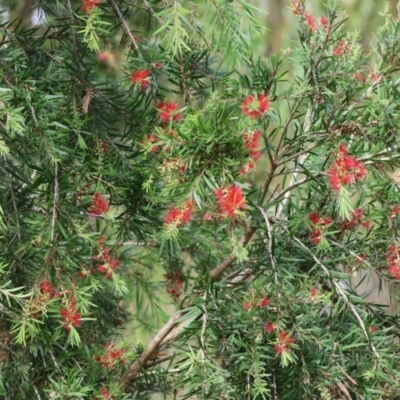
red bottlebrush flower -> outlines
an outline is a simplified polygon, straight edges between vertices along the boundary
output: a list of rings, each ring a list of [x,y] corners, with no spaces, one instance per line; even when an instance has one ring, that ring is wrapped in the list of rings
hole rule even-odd
[[[100,4],[100,0],[83,0],[82,5],[82,11],[85,12],[89,12],[93,10]]]
[[[180,219],[181,214],[181,210],[172,206],[169,211],[167,215],[165,217],[165,223],[168,224],[173,224]]]
[[[251,157],[253,161],[257,161],[260,157],[261,155],[261,151],[252,151],[249,153],[250,159]]]
[[[74,297],[73,296],[70,300],[68,307],[60,309],[60,313],[62,317],[62,321],[64,325],[64,328],[69,331],[69,329],[70,331],[72,326],[77,327],[81,326],[80,325],[80,321],[81,315],[80,313],[76,311],[76,301]]]
[[[339,191],[341,186],[345,185],[349,185],[361,180],[367,175],[367,171],[364,165],[360,161],[353,157],[347,154],[347,149],[344,144],[339,145],[339,150],[335,160],[333,164],[329,167],[327,172],[330,185],[333,191]]]
[[[157,108],[160,114],[159,115],[160,120],[167,123],[171,121],[171,120],[175,121],[179,121],[183,118],[181,114],[178,110],[179,106],[178,103],[174,102],[160,102],[157,106]]]
[[[309,217],[310,221],[314,223],[315,224],[319,224],[320,220],[320,217],[318,212],[313,212]]]
[[[355,80],[362,82],[365,82],[366,79],[364,74],[363,74],[359,72],[355,72],[353,76]]]
[[[218,200],[221,212],[224,215],[231,218],[235,218],[239,210],[242,210],[246,208],[245,198],[241,189],[241,188],[235,185],[230,185],[224,190],[220,189],[216,189],[215,196]]]
[[[278,337],[279,341],[286,345],[290,345],[294,343],[294,339],[292,338],[288,332],[283,331],[278,334]]]
[[[270,304],[270,300],[269,299],[265,297],[265,298],[262,299],[259,304],[260,307],[266,307]]]
[[[150,83],[151,74],[149,70],[145,69],[141,69],[141,70],[134,71],[131,76],[131,81],[132,79],[133,84],[139,85],[141,90],[146,90]]]
[[[323,223],[324,225],[328,225],[332,223],[332,217],[328,216],[329,217],[326,217],[323,219]]]
[[[94,400],[99,400],[103,399],[107,400],[111,400],[110,393],[109,394],[108,389],[103,387],[100,391],[101,397],[101,399],[100,399],[97,397],[94,398]]]
[[[166,279],[167,285],[167,293],[173,297],[173,299],[177,300],[180,296],[182,291],[183,285],[183,277],[182,272],[178,270],[179,271],[176,271],[174,275],[166,274],[164,276],[165,281]]]
[[[261,132],[259,131],[253,131],[255,132],[243,134],[243,138],[244,144],[245,149],[251,150],[253,151],[258,149],[258,144],[259,140],[261,137]]]
[[[103,63],[107,63],[109,60],[109,56],[107,51],[100,51],[97,55],[98,60]]]
[[[322,232],[319,230],[315,230],[310,234],[310,238],[311,242],[315,245],[317,245],[319,244],[321,240]]]
[[[205,214],[200,218],[204,221],[212,221],[214,218],[214,214],[211,212],[209,212]]]
[[[278,344],[274,346],[274,348],[277,354],[279,355],[283,353],[290,353],[291,349],[285,345],[283,344]]]
[[[307,24],[313,32],[316,32],[318,28],[317,24],[314,18],[310,12],[306,12],[304,13],[304,17],[305,19]]]
[[[335,167],[331,166],[328,170],[327,172],[328,174],[329,183],[333,191],[339,191],[340,189],[340,180],[339,176]]]
[[[117,259],[113,258],[109,261],[109,265],[113,270],[117,270],[119,267],[119,263]]]
[[[300,15],[302,12],[302,3],[299,1],[295,2],[294,1],[291,5],[292,11],[295,16]]]
[[[145,139],[143,142],[141,142],[146,148],[147,149],[151,152],[155,153],[161,150],[161,146],[155,145],[152,144],[158,142],[158,139],[156,135],[152,134],[146,134]]]
[[[117,349],[115,343],[107,343],[105,346],[105,351],[103,355],[96,355],[94,358],[99,364],[106,368],[110,368],[115,366],[118,364],[124,364],[125,360],[123,359],[125,352],[125,351],[121,349]]]
[[[106,273],[108,269],[106,265],[99,265],[98,267],[98,271],[102,273]]]
[[[99,62],[103,64],[112,66],[115,65],[118,59],[118,53],[109,51],[110,50],[103,50],[105,51],[101,51],[97,54],[97,58]]]
[[[170,207],[169,211],[165,217],[164,221],[166,225],[174,225],[179,226],[191,221],[193,216],[193,204],[190,200],[186,200],[183,206],[177,207],[174,206]]]
[[[268,334],[273,332],[275,329],[275,325],[274,327],[273,323],[268,321],[268,322],[265,323],[264,328],[265,330]]]
[[[328,26],[328,21],[326,17],[323,16],[319,18],[319,23],[323,28],[327,28]]]
[[[255,167],[255,163],[253,161],[249,161],[248,163],[241,167],[239,171],[240,175],[246,175],[254,171]]]
[[[386,258],[389,272],[395,280],[400,280],[400,257],[399,250],[400,252],[400,247],[396,246],[390,246],[386,255]]]
[[[332,54],[336,56],[341,56],[349,53],[351,48],[345,40],[340,40],[340,41],[334,49],[333,48]]]
[[[109,152],[109,148],[106,142],[104,141],[102,141],[101,144],[101,152],[102,150],[103,154],[107,154]]]
[[[82,278],[83,279],[87,277],[87,274],[88,276],[90,272],[85,270],[80,271],[78,273],[78,277]]]
[[[244,301],[242,305],[244,310],[247,311],[248,311],[251,309],[251,305],[250,302],[246,301]]]
[[[104,214],[108,211],[109,207],[109,203],[107,199],[100,194],[100,193],[96,192],[93,197],[92,199],[92,203],[89,209],[89,212],[93,214],[99,215]]]
[[[277,354],[288,353],[291,351],[290,346],[294,343],[294,339],[292,338],[288,332],[280,332],[278,335],[278,342],[274,347],[274,348],[277,353]]]
[[[310,295],[313,299],[318,293],[318,289],[316,287],[312,287],[310,290]]]
[[[370,78],[375,82],[380,82],[378,81],[382,78],[381,77],[378,73],[374,72],[371,72],[369,75]]]
[[[346,145],[344,143],[340,143],[342,144],[339,144],[338,149],[338,153],[341,155],[347,155],[348,153],[348,151]]]
[[[394,205],[391,210],[391,213],[389,215],[389,219],[393,220],[398,215],[400,211],[400,206],[398,205]]]
[[[41,293],[46,294],[48,294],[50,298],[54,297],[55,291],[55,289],[48,280],[44,280],[40,285],[40,289]]]
[[[269,108],[269,101],[267,97],[264,93],[260,93],[257,97],[253,95],[250,95],[245,98],[242,104],[242,111],[245,115],[255,119],[260,118]]]
[[[352,214],[351,219],[343,220],[340,224],[340,226],[343,231],[350,230],[354,230],[361,222],[363,215],[362,209],[358,208],[359,209],[354,210]]]

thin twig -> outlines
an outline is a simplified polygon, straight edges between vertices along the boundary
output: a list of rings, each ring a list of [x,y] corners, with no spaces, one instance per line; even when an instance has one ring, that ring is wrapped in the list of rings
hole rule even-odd
[[[312,107],[310,106],[307,111],[305,118],[304,127],[304,133],[306,133],[307,134],[310,129],[312,120]],[[282,213],[289,199],[291,194],[291,190],[285,192],[284,200],[279,204],[276,215],[279,217]],[[309,154],[308,153],[304,153],[299,156],[298,163],[300,165],[302,165],[305,161]],[[291,178],[291,186],[294,187],[293,185],[295,184],[297,177],[299,173],[294,173]]]
[[[114,0],[110,0],[111,4],[115,11],[117,15],[119,20],[123,26],[127,35],[128,35],[131,41],[134,48],[140,57],[143,58],[138,45],[130,29],[121,12]]]
[[[38,400],[41,400],[41,397],[35,385],[33,385],[33,388],[35,392],[36,396]]]
[[[12,183],[10,180],[10,192],[13,204],[14,209],[16,214],[17,234],[19,240],[21,240],[21,229],[19,220],[18,209],[16,203],[16,201],[12,185]]]
[[[55,227],[57,216],[57,205],[59,197],[59,192],[58,171],[58,165],[56,162],[54,172],[55,172],[54,183],[54,191],[53,206],[52,221],[52,225],[50,242],[53,244],[54,238]]]
[[[262,207],[258,207],[261,213],[264,218],[266,224],[268,237],[268,251],[272,267],[274,271],[274,281],[278,288],[279,283],[278,278],[278,274],[276,266],[276,262],[275,257],[274,257],[272,248],[273,238],[271,226],[267,215]]]
[[[328,268],[315,256],[313,252],[306,247],[298,238],[294,237],[293,236],[293,240],[301,247],[309,253],[314,260],[321,268],[334,285],[340,295],[355,317],[359,323],[360,327],[361,327],[366,338],[370,345],[374,355],[376,358],[380,358],[380,357],[375,347],[369,338],[364,322],[352,303],[348,299],[346,295],[343,290],[335,279],[331,278]]]
[[[204,293],[203,298],[204,301],[202,305],[203,312],[202,321],[202,327],[200,336],[201,348],[200,350],[203,363],[202,362],[203,373],[204,378],[206,374],[205,363],[206,359],[204,351],[205,349],[205,336],[207,327],[208,315],[207,310],[205,305],[206,297],[206,293]],[[203,379],[203,388],[204,394],[208,395],[208,390],[207,379]]]

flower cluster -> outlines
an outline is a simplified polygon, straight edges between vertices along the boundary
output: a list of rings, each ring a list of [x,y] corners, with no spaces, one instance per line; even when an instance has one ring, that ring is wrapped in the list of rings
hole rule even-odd
[[[107,154],[110,150],[110,149],[106,141],[102,140],[103,141],[98,141],[96,144],[96,151],[101,154]]]
[[[400,246],[398,246],[392,245],[394,246],[390,246],[387,252],[386,257],[389,272],[393,278],[397,279],[395,280],[400,280]]]
[[[327,28],[328,26],[328,21],[326,17],[323,16],[319,18],[319,23],[323,28]]]
[[[360,72],[357,72],[353,74],[353,78],[358,81],[364,83],[366,79],[365,75],[364,74]]]
[[[182,272],[178,270],[173,274],[166,274],[165,273],[164,278],[167,283],[167,293],[175,300],[177,300],[180,296],[182,291],[183,285],[183,277]]]
[[[158,139],[156,135],[152,134],[146,134],[145,139],[143,142],[141,142],[144,147],[149,151],[153,153],[156,153],[160,151],[162,146],[156,145],[153,144],[158,142]]]
[[[317,24],[314,18],[310,12],[305,12],[304,15],[305,20],[310,29],[314,32],[315,32],[319,29],[318,28]]]
[[[112,399],[110,394],[107,388],[103,387],[100,391],[101,398],[95,397],[94,400],[110,400]]]
[[[81,315],[77,310],[77,306],[75,297],[71,297],[68,302],[66,308],[62,308],[60,309],[60,313],[62,317],[62,321],[64,325],[64,328],[69,331],[73,327],[79,327],[80,325],[80,321]]]
[[[259,140],[261,136],[261,132],[259,131],[251,132],[243,135],[244,149],[248,150],[250,159],[245,165],[241,167],[240,172],[241,175],[244,175],[253,171],[255,166],[255,162],[258,160],[261,155],[261,151],[259,149]]]
[[[150,71],[146,69],[140,69],[142,70],[137,70],[132,73],[131,77],[132,83],[139,86],[141,90],[145,90],[150,85],[150,81],[151,75]]]
[[[335,160],[333,164],[329,167],[328,172],[329,181],[332,191],[339,191],[342,186],[354,184],[356,181],[360,181],[367,175],[367,171],[364,165],[360,161],[353,157],[348,154],[346,146],[343,144],[339,145],[339,150]]]
[[[193,204],[190,200],[186,200],[184,204],[180,207],[172,206],[170,208],[164,219],[166,225],[172,225],[179,226],[191,221],[193,216]]]
[[[292,10],[293,14],[297,16],[297,15],[301,15],[303,11],[303,5],[300,1],[296,1],[291,4],[292,8]]]
[[[119,268],[119,264],[118,259],[111,256],[111,249],[108,247],[104,247],[105,236],[99,239],[99,254],[94,256],[93,259],[102,262],[98,265],[97,270],[107,278],[111,278],[113,273]],[[84,277],[89,274],[94,272],[96,270],[92,268],[88,271],[81,271],[80,277]]]
[[[41,293],[45,295],[49,298],[53,298],[54,297],[56,293],[55,289],[52,285],[48,280],[43,280],[40,285],[40,289]]]
[[[186,166],[185,161],[178,157],[176,157],[168,160],[163,163],[161,170],[162,173],[168,172],[172,172],[176,171],[180,174],[184,173],[186,169]]]
[[[310,292],[310,296],[311,298],[315,298],[319,293],[319,291],[316,287],[312,286],[314,287],[311,287]]]
[[[350,219],[346,219],[340,222],[339,226],[342,231],[351,231],[355,229],[362,222],[363,214],[362,209],[358,208],[352,212],[352,215]]]
[[[345,55],[349,53],[351,49],[351,47],[344,39],[340,40],[336,47],[333,49],[332,54],[336,56],[340,56]]]
[[[97,54],[97,58],[99,62],[103,64],[112,66],[115,65],[118,59],[118,53],[116,52],[112,52],[109,50],[103,50],[105,51],[101,51]]]
[[[288,332],[283,331],[283,332],[278,333],[277,342],[274,348],[277,354],[290,353],[291,349],[291,346],[294,342],[294,340]]]
[[[269,334],[273,332],[275,330],[275,326],[272,322],[268,321],[264,324],[264,327],[265,331]]]
[[[244,210],[246,207],[246,202],[245,197],[240,187],[233,184],[225,188],[226,189],[218,188],[215,192],[215,197],[217,198],[220,209],[221,215],[234,219],[240,212],[240,210]]]
[[[310,239],[313,244],[318,245],[320,242],[324,232],[327,226],[332,223],[332,219],[330,216],[321,218],[318,212],[313,212],[309,217],[309,219],[311,223],[311,230]]]
[[[244,301],[242,305],[242,306],[245,311],[249,311],[253,309],[260,308],[267,308],[270,303],[270,301],[268,297],[265,296],[260,299],[254,298],[253,298],[249,301]]]
[[[93,196],[91,205],[89,209],[89,212],[93,214],[100,215],[107,213],[109,209],[109,203],[107,199],[102,195],[100,193],[96,192]]]
[[[159,112],[159,117],[162,122],[167,123],[171,122],[172,121],[178,121],[182,120],[182,115],[179,111],[179,107],[178,103],[174,102],[166,101],[168,102],[161,102],[157,104],[157,109]]]
[[[93,10],[100,4],[100,0],[83,0],[82,5],[82,11],[87,13]]]
[[[400,205],[394,205],[391,209],[391,211],[389,215],[389,219],[392,220],[394,220],[399,213],[400,211]]]
[[[125,361],[123,357],[124,357],[125,351],[121,349],[117,349],[115,343],[111,342],[112,343],[107,343],[105,346],[105,353],[102,355],[97,355],[95,356],[95,360],[102,366],[106,368],[111,368],[119,364],[125,364]]]
[[[263,93],[256,96],[252,95],[247,96],[244,100],[242,104],[242,112],[247,116],[254,119],[260,118],[269,108],[269,101],[267,96]]]

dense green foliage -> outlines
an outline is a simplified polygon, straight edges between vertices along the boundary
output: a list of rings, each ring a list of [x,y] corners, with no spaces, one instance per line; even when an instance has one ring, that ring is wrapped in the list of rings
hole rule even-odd
[[[343,29],[344,18],[336,1],[330,1],[321,16],[313,16],[302,1],[292,6],[299,39],[292,49],[260,60],[251,54],[251,41],[264,29],[252,15],[259,10],[242,0],[211,0],[205,6],[188,1],[115,0],[53,1],[38,2],[46,21],[35,29],[11,20],[0,26],[0,186],[0,343],[0,397],[6,399],[151,399],[156,393],[166,398],[219,399],[397,399],[400,395],[398,356],[397,288],[400,277],[400,260],[397,230],[399,207],[399,96],[398,86],[399,22],[386,13],[373,55],[362,50],[358,36]],[[385,305],[370,299],[371,292],[384,288],[389,294]],[[150,332],[153,339],[143,344],[132,341],[131,333]],[[166,324],[166,301],[175,308]]]

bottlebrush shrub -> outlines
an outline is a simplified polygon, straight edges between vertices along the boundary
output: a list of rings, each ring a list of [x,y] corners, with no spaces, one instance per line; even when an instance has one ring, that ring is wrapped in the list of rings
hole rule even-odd
[[[193,3],[112,0],[73,2],[39,1],[46,18],[46,26],[26,30],[11,22],[0,26],[0,169],[0,272],[0,397],[6,399],[151,399],[153,395],[203,399],[399,399],[400,380],[398,312],[392,313],[381,299],[371,300],[371,291],[386,290],[391,303],[397,302],[400,274],[399,197],[399,21],[386,14],[386,25],[378,32],[375,52],[364,52],[356,35],[344,29],[344,15],[332,0],[320,16],[312,13],[302,1],[292,3],[293,23],[298,23],[298,47],[257,61],[247,40],[263,30],[252,14],[254,8],[242,0],[207,2],[207,17]],[[363,290],[369,280],[380,284]]]

